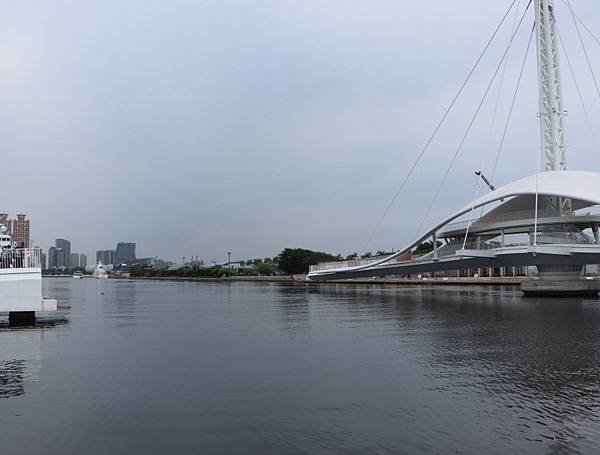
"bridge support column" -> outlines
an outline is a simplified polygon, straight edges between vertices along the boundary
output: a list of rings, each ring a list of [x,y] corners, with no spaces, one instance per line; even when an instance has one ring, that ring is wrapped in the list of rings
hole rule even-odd
[[[434,260],[438,260],[439,259],[438,254],[437,238],[437,234],[435,233],[433,233],[433,246],[434,256]]]
[[[549,297],[592,296],[597,295],[600,290],[600,281],[596,280],[588,280],[581,277],[583,266],[579,265],[538,265],[539,278],[524,279],[521,284],[521,290],[526,296]]]
[[[598,224],[594,224],[592,227],[593,232],[594,236],[595,242],[597,245],[600,244],[600,237],[599,226]]]

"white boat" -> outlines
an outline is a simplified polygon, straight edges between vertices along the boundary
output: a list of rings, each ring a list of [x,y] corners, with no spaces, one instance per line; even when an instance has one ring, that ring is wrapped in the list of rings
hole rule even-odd
[[[99,261],[94,268],[93,273],[93,277],[97,279],[107,279],[108,275],[106,270],[101,262],[102,261]]]
[[[81,279],[83,277],[83,273],[79,271],[73,273],[73,278],[76,279]]]
[[[8,313],[11,323],[30,323],[34,321],[36,312],[47,311],[57,311],[57,302],[53,299],[42,298],[41,253],[41,248],[18,248],[8,231],[5,225],[0,225],[0,313]]]

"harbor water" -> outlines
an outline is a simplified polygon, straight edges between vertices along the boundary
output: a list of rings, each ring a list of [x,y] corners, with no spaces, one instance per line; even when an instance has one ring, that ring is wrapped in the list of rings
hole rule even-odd
[[[595,299],[551,300],[523,298],[517,287],[440,286],[316,285],[285,283],[200,283],[52,278],[44,279],[44,294],[72,307],[42,319],[36,327],[12,329],[5,324],[0,327],[0,427],[1,453],[92,454],[116,453],[295,454],[336,453],[464,453],[596,453],[600,444],[600,301]]]

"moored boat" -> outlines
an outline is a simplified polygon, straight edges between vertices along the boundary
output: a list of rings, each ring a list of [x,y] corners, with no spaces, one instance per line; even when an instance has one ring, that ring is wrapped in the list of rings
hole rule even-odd
[[[93,271],[93,277],[97,279],[104,279],[108,278],[108,274],[101,261],[99,261],[96,265]]]

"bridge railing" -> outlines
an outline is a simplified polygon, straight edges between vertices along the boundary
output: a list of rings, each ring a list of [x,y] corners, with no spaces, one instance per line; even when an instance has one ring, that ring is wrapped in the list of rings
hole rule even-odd
[[[589,245],[596,244],[594,240],[583,232],[573,231],[541,231],[537,233],[535,240],[538,245]],[[484,250],[523,246],[529,246],[533,245],[534,239],[533,234],[527,235],[521,235],[519,239],[512,239],[507,235],[508,240],[503,245],[500,236],[490,240],[470,241],[465,244],[464,249],[475,249]],[[459,249],[462,249],[462,243],[460,244],[454,244],[446,245],[454,247],[459,246]]]
[[[41,267],[41,257],[42,253],[40,248],[24,248],[20,249],[5,249],[0,251],[0,269],[15,269],[36,268]]]
[[[361,258],[349,260],[331,262],[327,262],[311,265],[309,269],[310,272],[316,272],[326,270],[338,269],[342,269],[363,266],[368,265],[381,260],[387,256],[377,256],[379,257]],[[389,263],[394,263],[411,262],[408,260],[404,257],[400,256],[391,260]]]

